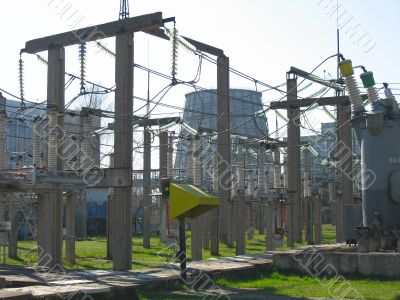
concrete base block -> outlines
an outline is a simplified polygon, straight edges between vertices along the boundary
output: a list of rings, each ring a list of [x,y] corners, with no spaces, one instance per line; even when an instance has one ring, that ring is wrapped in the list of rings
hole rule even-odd
[[[400,253],[372,253],[364,254],[360,253],[358,256],[358,274],[366,276],[375,276],[389,278],[400,278]]]
[[[361,275],[367,277],[376,277],[394,279],[400,279],[400,253],[367,253],[345,252],[329,252],[308,250],[310,251],[296,251],[277,253],[273,254],[273,266],[279,270],[288,271],[294,271],[303,274],[307,274],[315,277],[326,276],[330,277],[340,275]]]
[[[358,269],[358,263],[357,259],[358,253],[340,253],[335,252],[331,253],[323,253],[322,258],[323,256],[322,265],[313,267],[322,275],[326,275],[330,277],[333,276],[349,274],[356,274]]]
[[[305,268],[302,267],[303,264],[299,263],[299,261],[305,261],[305,255],[303,254],[298,254],[300,255],[295,257],[295,253],[274,253],[273,256],[273,266],[279,270],[289,271],[293,271],[305,274],[307,273]]]

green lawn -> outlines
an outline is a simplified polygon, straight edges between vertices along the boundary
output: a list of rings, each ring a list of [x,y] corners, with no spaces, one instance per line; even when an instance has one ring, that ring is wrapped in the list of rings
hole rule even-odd
[[[112,261],[106,259],[106,239],[103,237],[95,237],[81,241],[77,241],[76,246],[76,265],[71,265],[64,261],[64,267],[74,269],[104,269],[108,270],[112,269]],[[170,262],[173,258],[173,253],[171,249],[166,249],[157,236],[152,236],[151,241],[151,249],[145,249],[142,245],[142,237],[138,236],[133,238],[133,269],[140,269],[158,266],[162,265],[166,262]],[[7,263],[17,265],[34,265],[37,261],[37,246],[36,242],[19,241],[18,246],[18,253],[19,259],[13,260],[8,258]],[[265,251],[265,236],[257,233],[256,231],[254,240],[247,240],[246,254],[252,254],[261,253]],[[323,243],[335,243],[335,228],[330,225],[324,225],[323,230]],[[220,244],[220,257],[235,256],[235,248],[229,248],[224,244]],[[191,253],[190,245],[191,243],[191,232],[187,231],[187,254],[190,259]],[[213,257],[208,250],[203,250],[203,259]],[[285,245],[278,250],[288,249]],[[301,246],[301,244],[296,244],[296,246]]]
[[[221,287],[240,288],[246,289],[251,288],[259,289],[266,294],[272,294],[301,297],[302,296],[341,299],[342,297],[352,299],[359,299],[361,297],[365,299],[384,300],[400,300],[400,281],[395,281],[375,280],[358,278],[344,279],[333,278],[329,279],[317,279],[309,276],[289,275],[283,275],[276,272],[271,273],[264,273],[258,280],[230,280],[222,278],[216,281],[217,285]]]
[[[251,299],[251,293],[264,296],[270,294],[295,297],[297,296],[339,298],[340,287],[346,286],[360,292],[365,299],[400,300],[400,281],[384,281],[353,278],[345,282],[337,282],[327,279],[320,280],[310,277],[289,274],[285,275],[275,272],[270,273],[264,273],[257,279],[237,280],[221,278],[216,281],[219,287],[243,289],[244,297],[239,299]],[[64,262],[65,267],[69,269],[99,269],[112,270],[112,261],[106,259],[106,238],[98,237],[76,242],[76,250],[77,260],[75,266]],[[166,249],[156,236],[151,237],[151,249],[143,249],[142,244],[142,237],[133,237],[133,269],[141,269],[162,265],[173,260],[173,253],[171,249]],[[34,265],[37,260],[37,244],[33,242],[20,241],[18,251],[19,259],[15,260],[8,259],[7,264],[24,265]],[[195,297],[169,294],[172,291],[155,292],[141,291],[139,299],[200,299]],[[265,252],[265,236],[256,232],[254,240],[248,240],[246,250],[248,254]],[[323,225],[323,243],[335,243],[335,227],[328,225]],[[228,248],[225,244],[220,244],[220,256],[235,256],[235,248]],[[187,232],[188,256],[192,254],[190,250],[191,233]],[[212,257],[207,249],[203,253],[203,259]],[[358,298],[354,293],[347,294],[347,298]],[[288,249],[284,245],[279,250]]]
[[[228,296],[232,299],[268,299],[269,295],[292,297],[323,298],[324,299],[353,299],[376,300],[400,300],[400,281],[371,280],[371,279],[354,278],[340,279],[336,278],[326,279],[319,279],[308,276],[302,276],[290,274],[283,274],[276,272],[267,272],[260,275],[259,279],[239,279],[235,280],[222,278],[216,280],[216,284],[219,288],[235,292],[235,294]],[[182,291],[139,291],[138,295],[140,300],[154,300],[169,299],[173,300],[184,299],[201,299],[202,296],[193,296],[193,291],[189,292],[188,288],[182,287]],[[187,292],[187,295],[182,295],[182,292]],[[227,299],[222,296],[221,299]]]

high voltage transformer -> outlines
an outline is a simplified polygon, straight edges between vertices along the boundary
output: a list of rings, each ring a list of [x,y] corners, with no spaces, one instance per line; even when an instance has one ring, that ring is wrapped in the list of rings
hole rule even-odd
[[[368,94],[368,109],[362,99],[354,77],[354,71],[351,60],[344,60],[339,63],[340,71],[345,80],[347,89],[352,107],[352,115],[351,122],[361,149],[361,172],[360,180],[362,191],[362,209],[363,221],[361,226],[355,228],[360,252],[373,252],[383,250],[399,250],[400,246],[400,125],[400,116],[397,103],[386,83],[385,85],[385,98],[380,100],[376,88],[373,73],[365,71],[360,76]]]

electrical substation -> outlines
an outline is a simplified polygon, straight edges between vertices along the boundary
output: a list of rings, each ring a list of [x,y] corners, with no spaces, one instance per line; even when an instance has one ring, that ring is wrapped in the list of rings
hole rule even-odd
[[[351,60],[340,52],[327,58],[337,61],[338,79],[327,79],[296,67],[289,68],[283,85],[272,86],[232,68],[228,54],[215,46],[178,34],[176,18],[159,12],[129,18],[128,1],[121,1],[119,20],[27,41],[20,53],[20,95],[17,99],[6,92],[0,94],[0,277],[0,299],[129,299],[133,290],[147,286],[161,288],[194,278],[203,272],[212,278],[232,273],[244,274],[253,270],[293,270],[306,274],[303,262],[318,270],[319,261],[308,259],[317,249],[339,273],[371,277],[400,278],[400,145],[397,139],[400,132],[400,110],[388,84],[383,87],[384,96],[378,89],[372,72],[352,62],[362,63],[354,56]],[[167,104],[146,99],[147,114],[134,114],[134,68],[141,68],[153,76],[162,76],[171,82],[169,88],[180,84],[194,87],[195,91],[186,94],[184,111],[180,116],[157,117],[150,114],[155,106]],[[134,63],[134,36],[139,31],[172,45],[172,75],[162,74]],[[216,88],[204,88],[178,79],[176,69],[178,48],[216,65]],[[108,89],[87,80],[85,74],[86,49],[90,43],[115,59],[115,87]],[[47,101],[38,103],[24,99],[24,58],[35,55],[47,67]],[[65,99],[65,88],[74,80],[80,81],[79,97],[92,94],[95,87],[115,95],[113,111],[90,106],[72,109]],[[140,248],[152,250],[156,239],[173,257],[169,267],[161,264],[149,269],[135,270],[135,247],[132,237],[140,237]],[[78,244],[93,236],[104,236],[104,260],[112,263],[112,270],[86,269]],[[317,121],[322,130],[312,135],[302,135],[303,124],[309,125],[306,113],[315,109],[328,114],[332,122]],[[67,47],[79,47],[80,75],[66,73],[66,51]],[[22,256],[21,243],[27,241],[37,246],[28,254],[35,257],[34,266],[24,264],[17,266],[10,263]],[[136,129],[142,132],[141,157],[143,168],[135,169],[132,157]],[[255,82],[256,90],[231,86],[231,74]],[[257,86],[277,91],[284,96],[266,104]],[[334,229],[335,241],[327,245],[323,238],[323,229],[328,223]],[[105,133],[113,135],[112,150],[104,155],[102,137]],[[256,254],[247,247],[255,242],[256,236],[262,236],[262,251]],[[115,38],[115,52],[101,42],[106,38]],[[278,118],[288,130],[285,136],[278,135]],[[305,90],[311,85],[319,87],[316,93],[306,96]],[[151,163],[154,151],[159,156],[158,167]],[[232,257],[224,257],[226,249],[232,249]],[[274,112],[275,119],[268,118],[266,112]],[[325,96],[329,90],[334,90],[335,96]],[[74,268],[79,261],[84,268]],[[101,163],[106,156],[109,164]],[[276,121],[275,132],[270,129]]]

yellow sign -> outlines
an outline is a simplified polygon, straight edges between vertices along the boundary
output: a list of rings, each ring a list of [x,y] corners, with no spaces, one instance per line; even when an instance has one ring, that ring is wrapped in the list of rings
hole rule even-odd
[[[177,219],[181,217],[189,218],[193,219],[219,206],[220,202],[219,198],[211,195],[192,185],[188,184],[179,184],[171,183],[169,187],[170,207],[170,219]]]

